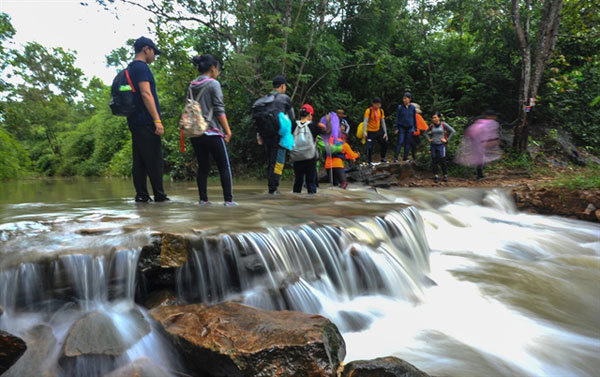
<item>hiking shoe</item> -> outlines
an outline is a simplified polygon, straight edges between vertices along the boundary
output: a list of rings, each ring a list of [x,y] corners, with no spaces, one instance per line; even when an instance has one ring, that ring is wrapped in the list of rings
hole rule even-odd
[[[210,201],[206,200],[199,200],[199,204],[202,206],[209,206],[213,204]]]
[[[482,176],[477,176],[477,180],[479,181],[484,179],[486,177]]]
[[[438,183],[439,179],[438,175],[435,175],[433,179],[434,181],[434,183]]]
[[[152,199],[148,196],[142,196],[136,195],[135,200],[136,203],[145,203],[152,202]]]
[[[448,178],[447,175],[444,175],[442,179],[443,182],[448,182]]]
[[[225,203],[224,201],[224,206],[227,207],[231,207],[238,206],[238,203],[233,201],[226,201]]]

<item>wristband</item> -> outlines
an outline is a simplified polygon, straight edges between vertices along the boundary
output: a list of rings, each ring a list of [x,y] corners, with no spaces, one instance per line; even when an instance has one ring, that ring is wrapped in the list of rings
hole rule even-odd
[[[162,123],[162,121],[160,120],[154,120],[154,123]]]

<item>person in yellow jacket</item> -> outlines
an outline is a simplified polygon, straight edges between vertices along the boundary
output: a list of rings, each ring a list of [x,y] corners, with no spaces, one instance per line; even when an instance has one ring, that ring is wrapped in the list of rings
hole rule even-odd
[[[372,106],[365,110],[363,124],[363,133],[362,137],[367,140],[367,161],[370,165],[372,161],[372,152],[375,140],[379,143],[381,148],[381,163],[387,163],[386,157],[388,138],[385,122],[385,115],[381,106],[382,102],[380,97],[375,97],[372,102]]]
[[[328,172],[329,178],[333,183],[334,186],[338,186],[344,189],[347,187],[347,183],[344,168],[344,160],[356,160],[361,154],[353,151],[348,143],[341,137],[334,140],[334,136],[331,136],[328,144],[327,144],[332,152],[327,153],[325,167]],[[340,150],[341,145],[341,152],[335,152]]]
[[[417,125],[416,129],[412,134],[410,145],[410,150],[414,162],[416,159],[416,152],[421,140],[421,135],[424,135],[428,129],[428,125],[422,116],[422,111],[419,104],[413,102],[412,104],[416,109],[416,121]]]

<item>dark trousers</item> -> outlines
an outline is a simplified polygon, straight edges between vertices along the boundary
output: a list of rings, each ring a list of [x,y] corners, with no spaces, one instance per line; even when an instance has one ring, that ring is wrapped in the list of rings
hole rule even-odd
[[[132,136],[132,158],[133,156],[132,171],[133,181],[136,192],[136,200],[147,201],[149,197],[147,186],[147,179],[149,177],[155,201],[163,201],[167,196],[164,191],[163,184],[163,161],[161,137],[155,134],[155,127],[152,123],[147,125],[129,125]]]
[[[214,159],[218,168],[220,175],[220,179],[223,192],[224,201],[233,201],[232,188],[232,175],[227,150],[224,139],[217,135],[203,135],[199,137],[190,138],[198,163],[197,183],[200,200],[208,201],[207,188],[207,182],[210,171],[210,155]]]
[[[331,169],[327,169],[328,175],[330,182],[334,182],[333,183],[334,186],[338,186],[345,187],[346,179],[345,171],[344,168],[333,168]]]
[[[295,178],[294,179],[293,192],[298,193],[302,192],[302,188],[304,181],[306,184],[307,190],[309,194],[313,194],[317,192],[316,179],[317,175],[316,170],[316,159],[308,159],[310,160],[298,161],[294,162],[293,165]]]
[[[278,145],[278,141],[264,141],[265,150],[267,161],[267,169],[268,187],[269,193],[274,193],[277,189],[279,185],[280,178],[282,174],[285,161],[286,150]]]
[[[478,165],[476,168],[477,178],[482,178],[484,177],[483,172],[484,165],[482,164],[483,165]]]
[[[416,151],[420,143],[421,139],[421,135],[413,135],[411,136],[410,145],[410,150],[413,160],[416,160]]]
[[[372,153],[375,141],[380,144],[381,150],[381,160],[385,159],[386,154],[387,150],[387,142],[384,137],[385,133],[381,129],[378,131],[371,131],[367,132],[367,153],[366,151],[367,157],[367,162],[371,163],[372,159]]]
[[[399,131],[397,137],[397,143],[395,151],[395,158],[397,159],[400,154],[401,148],[404,147],[403,160],[407,160],[408,158],[411,140],[412,132],[401,127],[399,127]]]
[[[447,175],[446,149],[446,144],[431,144],[432,166],[433,175],[437,175],[438,171],[438,164],[441,165],[443,175]]]

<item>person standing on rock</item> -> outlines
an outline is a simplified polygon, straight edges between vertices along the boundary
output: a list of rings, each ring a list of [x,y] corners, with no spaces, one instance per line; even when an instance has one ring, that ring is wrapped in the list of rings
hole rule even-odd
[[[394,132],[397,136],[397,143],[394,156],[394,162],[397,162],[402,147],[404,146],[403,161],[408,161],[408,157],[410,146],[412,133],[415,132],[417,124],[416,115],[417,114],[415,106],[411,104],[411,99],[412,97],[410,92],[405,92],[403,99],[403,103],[397,107],[397,111],[394,129]]]
[[[220,83],[216,80],[220,73],[220,63],[211,54],[204,54],[193,58],[193,62],[200,74],[190,85],[192,93],[192,98],[196,98],[202,109],[202,115],[208,124],[207,130],[200,136],[190,138],[198,162],[197,183],[199,194],[199,204],[204,205],[209,205],[207,190],[207,182],[210,171],[210,157],[214,158],[219,171],[225,206],[234,206],[238,204],[233,201],[231,168],[226,145],[230,140],[232,135],[225,112],[223,95]]]
[[[132,155],[133,159],[132,168],[133,183],[136,191],[135,202],[142,203],[152,201],[149,195],[147,187],[147,178],[149,178],[152,188],[155,202],[162,202],[170,200],[165,193],[163,186],[163,158],[161,137],[164,133],[164,128],[161,119],[161,113],[154,76],[148,66],[161,52],[151,39],[142,36],[134,42],[134,49],[135,55],[134,59],[128,66],[127,70],[134,87],[135,105],[136,111],[131,115],[127,117],[127,123],[132,135]]]
[[[451,126],[441,120],[441,113],[437,112],[432,116],[432,122],[427,131],[429,138],[432,161],[432,171],[434,175],[434,181],[436,184],[439,180],[438,173],[438,163],[441,167],[443,176],[442,181],[447,182],[448,180],[447,173],[446,150],[447,144],[452,136],[454,135],[455,131]]]
[[[366,152],[367,156],[367,162],[370,166],[372,162],[372,153],[374,145],[376,141],[380,144],[381,150],[381,157],[380,161],[383,163],[387,163],[386,157],[388,138],[387,130],[385,122],[385,115],[383,109],[381,109],[382,101],[380,97],[375,97],[372,102],[372,106],[365,110],[363,122],[363,139],[366,139],[367,148]]]

